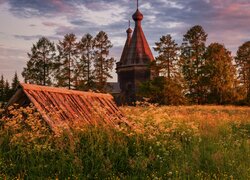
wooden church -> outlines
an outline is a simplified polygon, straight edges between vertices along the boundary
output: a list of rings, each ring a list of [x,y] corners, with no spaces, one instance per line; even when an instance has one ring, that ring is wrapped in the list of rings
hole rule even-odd
[[[134,31],[129,27],[126,32],[127,32],[127,38],[120,60],[117,64],[116,70],[118,75],[118,82],[121,90],[120,95],[122,104],[130,104],[138,100],[136,96],[139,87],[141,83],[149,80],[153,78],[155,74],[151,68],[150,70],[150,66],[154,60],[154,58],[147,41],[143,31],[141,24],[143,19],[143,15],[140,11],[138,7],[138,0],[137,2],[137,9],[135,13],[134,13],[132,17],[135,23]]]

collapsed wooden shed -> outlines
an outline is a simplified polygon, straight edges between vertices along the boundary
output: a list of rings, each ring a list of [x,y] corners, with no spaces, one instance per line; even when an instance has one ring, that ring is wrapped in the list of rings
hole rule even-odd
[[[96,93],[92,92],[87,92],[51,87],[26,84],[22,83],[19,87],[15,94],[10,100],[7,105],[7,107],[12,105],[17,104],[23,107],[28,106],[31,102],[42,116],[42,117],[52,129],[53,131],[57,131],[59,127],[59,129],[66,129],[87,124],[93,125],[103,123],[108,125],[115,126],[126,121],[122,113],[116,105],[114,101],[112,96],[109,94]]]

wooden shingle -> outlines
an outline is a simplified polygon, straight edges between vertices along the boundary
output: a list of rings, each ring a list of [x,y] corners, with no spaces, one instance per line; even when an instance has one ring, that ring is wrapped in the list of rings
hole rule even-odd
[[[87,92],[51,87],[26,84],[22,83],[17,91],[15,95],[11,98],[7,106],[10,106],[14,104],[18,104],[21,106],[26,106],[31,103],[36,107],[37,111],[41,113],[42,117],[52,129],[52,130],[57,131],[59,127],[59,129],[69,129],[87,124],[90,125],[95,125],[101,123],[103,123],[111,126],[115,126],[122,122],[126,121],[122,113],[114,102],[113,97],[109,94],[96,93],[92,92]]]

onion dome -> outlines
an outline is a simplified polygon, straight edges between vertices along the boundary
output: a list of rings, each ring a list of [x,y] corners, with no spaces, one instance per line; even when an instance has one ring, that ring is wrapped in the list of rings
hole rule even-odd
[[[130,27],[130,21],[129,23],[129,27],[126,32],[127,32],[127,40],[124,47],[122,55],[120,61],[120,65],[125,66],[136,66],[136,65],[148,67],[148,66],[154,59],[153,55],[150,49],[149,45],[145,36],[141,25],[141,21],[143,20],[143,15],[139,10],[137,5],[137,9],[136,11],[133,15],[132,17],[135,22],[135,27],[133,31]]]
[[[131,37],[133,31],[130,27],[130,20],[129,23],[129,27],[126,32],[127,32],[127,39],[125,44],[124,47],[121,57],[120,61],[120,65],[124,65],[126,63],[127,59],[128,52],[130,47]]]
[[[132,17],[134,21],[142,21],[143,19],[143,15],[139,10],[138,8],[135,13],[134,13]]]
[[[134,31],[129,27],[126,32],[129,34],[130,34]]]

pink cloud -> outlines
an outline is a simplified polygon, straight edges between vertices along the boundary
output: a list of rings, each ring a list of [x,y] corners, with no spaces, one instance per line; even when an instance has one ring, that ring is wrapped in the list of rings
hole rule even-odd
[[[245,0],[239,1],[230,1],[230,0],[226,2],[223,0],[210,0],[210,2],[217,12],[220,17],[223,18],[227,18],[227,19],[231,17],[236,17],[249,18],[250,16],[250,10],[249,12],[250,6],[250,1],[243,1]]]
[[[42,24],[45,26],[50,27],[54,27],[61,26],[59,24],[52,22],[44,22]]]
[[[233,31],[238,32],[246,31],[249,23],[250,15],[250,10],[249,12],[250,6],[250,2],[244,1],[245,0],[239,1],[232,1],[228,0],[227,2],[220,0],[210,0],[210,2],[214,8],[214,17],[209,21],[209,24],[213,26],[213,30],[229,31]]]
[[[200,24],[204,24],[205,29],[208,33],[208,44],[214,42],[218,42],[223,44],[232,51],[232,53],[234,56],[239,46],[246,41],[248,41],[250,36],[249,26],[250,14],[250,0],[206,0],[211,6],[211,10],[210,15]]]
[[[59,9],[60,12],[64,12],[69,13],[73,12],[74,8],[75,7],[71,6],[68,4],[60,0],[50,0],[51,4]]]
[[[0,4],[4,4],[3,3],[7,2],[7,0],[0,0]]]
[[[56,31],[56,35],[63,36],[69,33],[74,33],[74,28],[70,26],[61,26],[57,28]]]
[[[248,3],[233,3],[227,6],[228,7],[224,9],[223,14],[226,16],[234,16],[241,17],[239,16],[244,17],[250,17],[250,10],[249,12],[250,6],[250,2]]]
[[[106,7],[107,9],[107,4],[106,4],[102,2],[89,2],[91,3],[86,3],[86,7],[92,10],[96,11],[103,10],[103,7]]]

